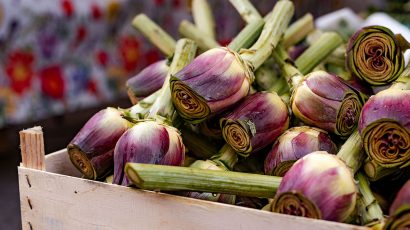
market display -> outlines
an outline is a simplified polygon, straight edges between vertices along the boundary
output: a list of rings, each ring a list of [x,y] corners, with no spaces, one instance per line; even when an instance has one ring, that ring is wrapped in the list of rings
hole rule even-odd
[[[113,175],[112,183],[193,198],[260,209],[278,213],[387,229],[410,229],[410,180],[410,66],[406,67],[403,52],[410,47],[404,38],[381,26],[368,26],[356,32],[347,40],[335,32],[320,31],[314,27],[312,15],[307,14],[291,23],[294,11],[293,2],[286,0],[279,0],[270,13],[263,18],[247,0],[230,0],[247,24],[228,46],[221,46],[214,40],[217,36],[211,9],[205,0],[192,2],[193,22],[182,21],[179,30],[183,38],[175,40],[144,14],[137,15],[132,24],[169,58],[150,65],[135,76],[130,76],[126,86],[133,106],[129,108],[107,108],[94,115],[68,145],[68,154],[73,164],[88,179],[104,181],[107,176]],[[372,188],[389,187],[390,183],[403,185],[393,202],[393,196],[383,198],[378,191],[374,193]],[[378,201],[391,207],[389,213],[384,213]]]

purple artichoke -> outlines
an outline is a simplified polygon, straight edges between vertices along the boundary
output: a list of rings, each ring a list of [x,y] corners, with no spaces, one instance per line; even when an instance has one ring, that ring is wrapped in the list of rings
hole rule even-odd
[[[388,89],[382,91],[371,97],[365,104],[361,113],[359,124],[359,131],[363,140],[364,149],[370,159],[374,161],[379,165],[386,168],[398,167],[403,168],[410,165],[410,90],[392,89]]]
[[[169,68],[166,60],[162,60],[154,63],[150,65],[145,68],[135,76],[127,80],[126,85],[131,102],[135,104],[142,99],[150,95],[158,90],[162,87],[167,75]]]
[[[390,216],[387,221],[385,227],[384,225],[384,229],[388,230],[393,229],[410,229],[410,180],[408,180],[405,184],[400,190],[396,196],[390,208],[389,214]]]
[[[308,125],[315,126],[343,137],[349,136],[353,131],[356,128],[362,106],[361,100],[356,91],[352,88],[339,77],[323,71],[316,71],[307,75],[302,83],[296,87],[292,95],[291,101],[292,103],[292,110],[295,116]]]
[[[289,120],[288,109],[286,105],[276,93],[258,92],[245,98],[241,103],[237,104],[233,110],[228,114],[222,117],[220,121],[223,136],[226,142],[237,152],[242,155],[247,156],[267,146],[275,141],[277,137],[287,129],[289,125]]]
[[[113,183],[128,186],[130,183],[124,172],[124,167],[126,163],[137,163],[154,164],[180,166],[184,163],[185,149],[182,139],[178,130],[172,127],[153,121],[143,121],[145,122],[138,123],[133,127],[123,134],[116,144],[114,152],[114,176]]]
[[[311,127],[303,126],[301,127],[295,127],[288,130],[279,137],[274,144],[271,151],[267,155],[264,166],[265,174],[283,177],[294,163],[294,162],[308,154],[315,151],[326,151],[331,154],[337,154],[337,148],[329,136],[326,131]]]
[[[253,74],[238,54],[226,48],[214,48],[202,54],[195,59],[183,69],[171,77],[171,81],[172,101],[177,111],[182,118],[193,123],[198,123],[217,113],[221,112],[237,102],[248,94]]]
[[[297,161],[290,169],[283,178],[272,204],[272,211],[292,215],[341,222],[345,221],[354,210],[355,208],[357,190],[352,173],[346,165],[334,155],[329,154],[324,151],[318,151],[309,154]]]
[[[118,140],[121,136],[131,125],[128,121],[122,118],[121,112],[114,108],[109,107],[100,111],[90,118],[87,122],[68,145],[67,150],[71,161],[78,170],[88,179],[100,179],[105,176],[113,167],[112,152]]]

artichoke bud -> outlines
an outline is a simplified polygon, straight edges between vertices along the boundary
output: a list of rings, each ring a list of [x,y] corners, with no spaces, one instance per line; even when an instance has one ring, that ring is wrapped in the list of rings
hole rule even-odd
[[[235,204],[236,197],[235,195],[223,194],[210,193],[202,192],[185,192],[184,195],[185,196],[193,198],[211,201],[230,204]],[[228,171],[229,170],[221,165],[218,165],[212,161],[208,160],[205,161],[201,160],[197,160],[192,164],[188,167],[203,169],[216,170]]]
[[[387,168],[392,168],[397,167],[404,168],[410,164],[410,90],[392,89],[388,89],[382,91],[371,97],[365,104],[361,113],[359,124],[359,131],[362,138],[365,151],[370,159],[374,161],[381,166]]]
[[[112,169],[113,165],[113,160],[109,158],[112,157],[112,151],[114,148],[117,141],[121,136],[131,125],[127,120],[122,118],[122,113],[118,110],[110,107],[100,111],[91,117],[68,145],[67,150],[71,161],[78,170],[83,174],[85,178],[94,180],[102,178],[106,173]]]
[[[388,230],[393,229],[409,229],[410,227],[410,180],[408,180],[400,190],[396,196],[390,208],[389,215],[390,213],[389,219],[388,217],[385,227],[384,225],[384,229]]]
[[[295,88],[291,98],[292,106],[292,110],[295,116],[303,122],[308,125],[314,126],[343,137],[349,136],[353,131],[356,128],[362,106],[361,98],[358,96],[357,92],[339,77],[323,71],[316,71],[307,75],[302,83]]]
[[[183,69],[171,77],[170,83],[171,87],[172,101],[177,111],[182,118],[191,123],[199,123],[216,114],[225,110],[240,100],[248,94],[253,78],[253,74],[249,67],[238,54],[227,48],[214,48],[202,54],[195,59]]]
[[[265,174],[283,177],[293,164],[294,162],[308,154],[315,151],[326,151],[331,154],[337,154],[337,148],[335,144],[324,130],[311,127],[303,126],[301,127],[296,127],[289,129],[278,138],[274,144],[271,151],[267,155],[264,166]]]
[[[155,164],[176,166],[180,166],[184,163],[185,153],[185,148],[178,130],[170,126],[153,121],[144,121],[137,124],[123,134],[116,144],[114,152],[114,176],[113,183],[128,186],[130,183],[124,172],[124,167],[126,163],[134,163]]]
[[[346,52],[346,65],[348,70],[354,75],[372,85],[384,85],[392,82],[397,79],[404,68],[404,63],[403,50],[400,45],[401,42],[396,37],[391,30],[382,26],[369,26],[359,30],[350,38]]]
[[[275,141],[277,137],[287,129],[289,125],[289,118],[287,106],[276,93],[259,92],[245,98],[241,103],[237,104],[231,112],[221,118],[220,123],[222,129],[222,133],[225,140],[237,153],[246,156],[257,151],[267,146]]]
[[[355,208],[357,190],[353,176],[349,168],[340,160],[334,155],[329,154],[324,151],[316,151],[305,156],[297,161],[290,169],[283,178],[272,204],[272,211],[287,214],[312,218],[341,222],[347,220]]]
[[[142,99],[150,95],[160,89],[163,85],[168,73],[169,67],[166,60],[162,60],[154,63],[150,65],[145,68],[135,76],[127,80],[126,85],[128,95],[132,103],[135,104]]]

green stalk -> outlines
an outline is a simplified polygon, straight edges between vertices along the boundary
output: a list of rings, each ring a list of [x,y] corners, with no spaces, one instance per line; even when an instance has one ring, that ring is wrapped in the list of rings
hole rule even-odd
[[[286,31],[283,38],[283,45],[285,49],[286,49],[296,44],[302,40],[311,32],[315,29],[313,18],[313,17],[309,12],[292,24],[289,27]]]
[[[298,68],[302,74],[306,74],[310,72],[320,63],[328,56],[340,45],[343,43],[343,39],[335,32],[326,32],[321,35],[319,39],[315,42],[300,56],[296,59],[295,63]]]
[[[247,23],[251,23],[258,20],[262,19],[261,15],[259,13],[249,0],[230,0],[231,3],[241,16]]]
[[[131,107],[131,108],[122,110],[123,113],[122,116],[129,121],[135,123],[141,120],[145,119],[146,116],[149,112],[152,106],[160,95],[161,93],[161,89],[158,90]]]
[[[363,168],[366,174],[370,181],[376,181],[382,178],[392,174],[395,172],[401,171],[400,170],[400,168],[396,167],[390,168],[386,168],[381,166],[374,161],[372,160],[367,159],[364,163]]]
[[[125,172],[129,179],[138,187],[142,189],[168,191],[173,191],[178,190],[220,193],[253,197],[264,197],[271,198],[275,195],[276,191],[280,184],[282,178],[271,176],[236,172],[226,171],[221,171],[182,167],[147,164],[127,163],[125,167]]]
[[[293,15],[294,11],[294,6],[292,2],[287,0],[281,0],[276,3],[271,15],[268,18],[266,22],[263,30],[259,38],[254,45],[247,50],[242,50],[241,54],[242,58],[246,61],[251,65],[254,70],[260,67],[271,54],[273,49],[277,46],[291,19]]]
[[[215,39],[215,24],[214,19],[211,8],[207,0],[193,0],[192,3],[192,14],[196,27],[198,28],[209,37],[212,39]],[[197,46],[201,47],[199,44]]]
[[[369,183],[366,177],[360,172],[356,174],[356,178],[358,181],[358,186],[360,194],[358,198],[359,200],[359,208],[358,213],[361,225],[372,226],[379,223],[383,221],[384,218],[382,210],[374,196],[370,188]]]
[[[243,48],[249,48],[258,38],[264,26],[265,22],[263,19],[259,19],[252,22],[246,25],[234,39],[233,39],[228,46],[232,51],[238,52]]]
[[[177,116],[176,117],[175,109],[172,103],[171,96],[170,83],[170,79],[171,75],[176,73],[182,69],[194,59],[196,52],[197,47],[194,41],[187,39],[180,39],[177,43],[175,49],[175,53],[167,76],[165,80],[160,94],[152,106],[147,118],[153,118],[162,120],[170,124],[172,124]]]
[[[226,144],[219,150],[218,154],[210,158],[210,160],[211,160],[218,164],[221,164],[228,169],[232,171],[234,167],[238,161],[238,157],[236,152],[227,144]]]
[[[201,29],[190,22],[186,20],[182,20],[180,24],[179,29],[179,33],[183,36],[190,39],[194,40],[198,45],[198,47],[202,50],[206,50],[218,47],[220,47],[220,46],[215,40],[202,30]]]
[[[274,51],[272,54],[272,56],[275,61],[279,67],[286,80],[286,81],[289,85],[290,91],[292,92],[295,87],[303,81],[304,77],[304,75],[294,66],[283,47],[283,46],[279,45]]]
[[[132,23],[133,27],[140,31],[140,32],[144,34],[144,36],[148,38],[150,42],[154,44],[157,47],[166,55],[170,57],[173,55],[175,49],[176,41],[167,33],[154,22],[150,19],[144,14],[139,14],[133,19]]]
[[[362,165],[362,164],[365,159],[365,155],[363,151],[363,147],[361,138],[359,133],[357,129],[349,136],[349,137],[346,141],[341,147],[337,155],[340,159],[344,161],[347,166],[352,170],[353,174],[354,174],[359,170]]]

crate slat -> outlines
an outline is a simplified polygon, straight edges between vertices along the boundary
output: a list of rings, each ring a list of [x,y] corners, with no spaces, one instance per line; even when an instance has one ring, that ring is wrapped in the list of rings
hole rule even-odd
[[[142,229],[219,229],[223,230],[234,229],[294,229],[299,228],[309,230],[346,229],[366,229],[366,228],[350,225],[278,214],[269,212],[212,202],[141,190],[83,179],[76,177],[22,167],[18,167],[23,229]],[[57,164],[61,165],[70,164],[66,151],[62,150],[46,157],[46,165]],[[65,170],[53,170],[57,172],[69,173],[74,167],[66,167]]]

